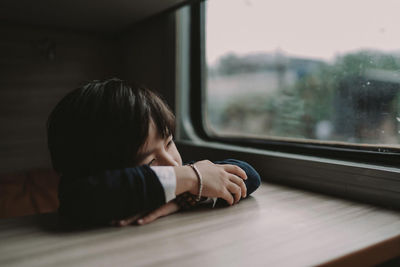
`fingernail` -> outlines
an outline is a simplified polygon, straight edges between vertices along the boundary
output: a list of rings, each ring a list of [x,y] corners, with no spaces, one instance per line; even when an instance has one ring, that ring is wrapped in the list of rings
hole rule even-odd
[[[144,220],[143,222],[143,219],[139,219],[137,222],[139,223],[137,224],[143,224]]]

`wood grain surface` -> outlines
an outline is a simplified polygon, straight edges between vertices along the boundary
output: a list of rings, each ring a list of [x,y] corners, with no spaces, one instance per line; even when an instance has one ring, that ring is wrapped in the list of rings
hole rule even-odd
[[[324,264],[333,266],[350,264],[366,266],[375,264],[396,256],[400,255],[400,212],[388,210],[275,185],[263,183],[259,190],[251,197],[232,207],[211,209],[203,208],[194,211],[178,213],[158,220],[151,224],[143,226],[131,226],[123,228],[109,227],[82,230],[59,228],[56,214],[48,214],[0,220],[0,266],[199,266],[312,266]],[[371,256],[362,262],[348,259],[365,258],[366,253]]]

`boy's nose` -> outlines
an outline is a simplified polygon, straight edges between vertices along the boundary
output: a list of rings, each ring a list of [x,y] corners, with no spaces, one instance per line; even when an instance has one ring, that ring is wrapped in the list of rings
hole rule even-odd
[[[165,166],[178,166],[178,162],[176,162],[176,161],[172,155],[167,152],[165,152],[160,155],[159,160],[160,165]]]

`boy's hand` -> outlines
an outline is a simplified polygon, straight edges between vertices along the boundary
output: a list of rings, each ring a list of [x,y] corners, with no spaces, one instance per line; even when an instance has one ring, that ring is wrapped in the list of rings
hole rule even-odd
[[[177,212],[179,210],[179,206],[176,204],[174,200],[172,200],[155,210],[145,215],[146,216],[140,215],[136,215],[122,220],[116,221],[111,222],[111,225],[118,226],[126,226],[131,224],[135,222],[140,225],[148,224],[148,223],[152,222],[160,217],[166,216],[173,213]]]
[[[211,197],[216,197],[224,199],[230,205],[232,205],[239,202],[241,198],[245,198],[247,194],[247,189],[245,184],[243,180],[247,180],[247,175],[244,170],[237,166],[228,164],[218,165],[220,164],[215,164],[207,160],[203,160],[195,163],[201,174],[203,179],[203,187],[202,196]],[[189,191],[189,192],[195,195],[198,190],[198,186]]]
[[[166,216],[176,212],[179,210],[179,207],[177,203],[173,200],[167,203],[155,210],[151,212],[143,217],[138,219],[137,222],[140,225],[146,224],[152,222],[160,217]]]

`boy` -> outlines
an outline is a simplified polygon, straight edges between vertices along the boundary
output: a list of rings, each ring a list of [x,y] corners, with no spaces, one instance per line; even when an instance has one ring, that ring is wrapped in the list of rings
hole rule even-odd
[[[182,160],[173,140],[175,118],[166,104],[152,91],[139,87],[132,87],[123,81],[115,78],[103,81],[94,81],[67,94],[57,105],[50,115],[48,122],[48,144],[54,169],[60,174],[59,197],[60,203],[59,214],[82,223],[95,224],[106,224],[111,222],[123,226],[133,223],[144,224],[177,211],[182,206],[177,203],[190,203],[189,199],[204,197],[221,198],[231,205],[235,203],[255,190],[260,185],[260,178],[256,171],[248,164],[237,160],[229,160],[216,163],[201,161],[191,165],[182,165]]]

